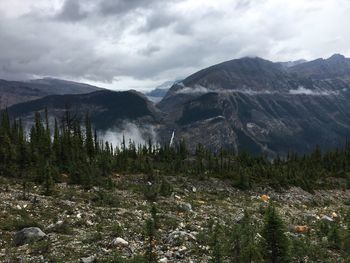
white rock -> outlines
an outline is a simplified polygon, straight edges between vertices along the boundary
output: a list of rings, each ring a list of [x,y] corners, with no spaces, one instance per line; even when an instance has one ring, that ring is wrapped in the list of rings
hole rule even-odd
[[[93,222],[92,222],[89,220],[87,220],[86,223],[88,226],[93,226],[94,225]]]
[[[181,204],[182,209],[186,211],[191,212],[192,211],[192,207],[190,203],[185,203]]]
[[[181,252],[187,250],[187,247],[185,246],[183,246],[179,248],[180,253]]]
[[[176,230],[169,234],[169,236],[167,238],[167,242],[170,243],[174,243],[176,239],[180,238],[184,238],[186,240],[190,240],[195,241],[196,239],[196,238],[193,234],[182,231]]]
[[[80,258],[79,262],[82,263],[92,263],[96,262],[96,256],[89,256],[91,257]]]
[[[123,246],[125,247],[129,245],[129,243],[125,240],[122,238],[119,237],[114,239],[113,238],[112,245],[117,246]]]
[[[331,217],[324,215],[321,219],[321,220],[326,221],[333,222],[334,221]]]
[[[169,260],[165,257],[160,259],[159,258],[159,263],[167,263],[168,261]]]

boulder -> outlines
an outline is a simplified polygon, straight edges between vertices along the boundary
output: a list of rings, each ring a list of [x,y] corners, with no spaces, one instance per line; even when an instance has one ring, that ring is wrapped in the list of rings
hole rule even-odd
[[[113,240],[111,244],[111,246],[124,247],[126,247],[130,244],[127,241],[122,238],[118,237],[114,239]]]
[[[96,258],[95,256],[92,256],[88,257],[80,258],[79,263],[92,263],[97,262]]]
[[[333,222],[334,220],[330,217],[325,215],[322,217],[321,218],[322,221]]]
[[[192,212],[192,205],[189,203],[181,203],[180,205],[180,209],[183,211],[188,212]]]
[[[20,246],[25,244],[37,241],[42,239],[46,237],[46,235],[40,228],[36,227],[27,227],[29,228],[25,228],[17,232],[16,233],[14,237],[14,242],[16,246]]]
[[[176,230],[169,234],[169,235],[166,240],[167,243],[173,244],[175,241],[176,240],[180,238],[184,238],[184,239],[192,241],[196,241],[196,237],[191,233],[186,233],[188,232]]]

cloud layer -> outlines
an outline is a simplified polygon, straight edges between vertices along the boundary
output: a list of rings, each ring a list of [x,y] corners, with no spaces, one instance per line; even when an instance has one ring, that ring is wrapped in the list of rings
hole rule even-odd
[[[0,2],[0,78],[11,79],[24,79],[47,76],[83,81],[115,89],[146,89],[170,79],[179,79],[201,68],[223,61],[244,56],[258,56],[277,61],[284,61],[302,58],[310,59],[320,57],[326,57],[334,53],[350,54],[348,44],[350,40],[349,25],[350,2],[346,0],[221,0],[212,1],[180,0],[160,1],[156,0],[14,0]]]

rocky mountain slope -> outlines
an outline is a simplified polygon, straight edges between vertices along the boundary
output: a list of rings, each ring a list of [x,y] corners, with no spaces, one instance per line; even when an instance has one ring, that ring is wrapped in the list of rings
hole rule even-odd
[[[75,185],[63,183],[57,184],[53,196],[45,196],[41,187],[29,185],[24,197],[22,185],[7,178],[0,177],[0,196],[2,201],[0,205],[1,232],[0,249],[0,262],[145,262],[130,259],[146,254],[147,246],[146,222],[151,216],[150,208],[153,202],[148,202],[144,194],[144,187],[148,185],[146,176],[138,175],[123,175],[115,174],[112,179],[115,186],[112,190],[97,187],[87,190]],[[322,190],[311,194],[299,188],[294,188],[277,192],[271,189],[262,188],[249,191],[242,191],[230,186],[229,182],[211,178],[196,180],[192,178],[175,176],[166,178],[173,187],[167,196],[159,195],[157,202],[158,227],[154,244],[154,249],[157,261],[167,263],[210,262],[213,254],[212,233],[212,224],[220,224],[227,232],[228,237],[232,238],[231,228],[241,222],[245,211],[251,214],[254,225],[259,231],[256,236],[257,244],[261,238],[261,228],[264,218],[264,212],[269,203],[274,203],[288,230],[287,234],[293,246],[292,262],[345,262],[342,254],[333,246],[331,237],[320,230],[336,224],[341,226],[342,233],[346,232],[345,225],[350,195],[349,190]],[[40,227],[44,236],[34,242],[28,242],[18,238],[18,231],[26,227]],[[227,241],[223,232],[217,237],[222,248],[228,245],[232,246],[232,241]],[[297,232],[296,226],[307,226],[308,233]],[[262,200],[263,195],[270,198],[266,201]]]
[[[158,107],[167,114],[167,119],[171,125],[161,133],[167,138],[176,129],[177,139],[183,138],[193,146],[200,142],[209,148],[217,149],[221,146],[239,151],[245,150],[255,153],[266,153],[272,156],[279,154],[285,154],[289,151],[302,153],[311,151],[317,143],[323,148],[335,147],[343,144],[350,133],[350,90],[348,78],[350,74],[348,70],[349,60],[339,55],[335,55],[330,58],[302,63],[289,67],[258,58],[245,58],[228,61],[202,70],[190,76],[179,83],[173,85]]]
[[[33,122],[35,112],[43,112],[47,108],[50,119],[56,118],[59,121],[65,117],[65,113],[68,109],[72,118],[83,121],[87,113],[88,113],[95,127],[100,130],[106,130],[121,125],[124,121],[138,123],[142,125],[151,124],[157,124],[160,120],[160,113],[146,97],[140,93],[134,91],[116,92],[106,90],[86,94],[64,95],[55,95],[49,96],[36,100],[14,105],[8,108],[10,115],[16,118],[21,118],[25,124]]]
[[[81,94],[88,93],[102,89],[100,88],[86,84],[79,83],[75,82],[51,78],[40,79],[27,81],[14,81],[0,80],[0,108],[10,107],[15,104],[37,99],[50,95],[59,94]]]

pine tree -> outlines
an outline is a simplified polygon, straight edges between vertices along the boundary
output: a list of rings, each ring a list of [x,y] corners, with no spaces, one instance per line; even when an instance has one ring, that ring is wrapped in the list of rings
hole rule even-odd
[[[242,243],[241,262],[247,263],[256,262],[260,262],[262,258],[261,257],[261,252],[257,243],[256,242],[256,234],[257,232],[247,211],[244,211],[244,216],[241,223],[240,231],[242,238]]]
[[[221,226],[217,225],[213,228],[213,233],[211,243],[212,248],[212,252],[211,263],[219,263],[223,262],[222,252],[222,248],[219,239],[220,231],[220,227]]]
[[[263,230],[262,235],[264,239],[263,250],[266,262],[275,263],[285,263],[290,262],[289,247],[289,241],[285,233],[285,228],[282,220],[279,216],[274,206],[270,205],[267,209],[265,217],[265,222]]]
[[[43,171],[41,172],[45,173],[44,188],[44,194],[47,195],[51,195],[53,191],[54,187],[54,184],[52,172],[52,166],[48,163],[50,162],[46,162],[46,169]]]
[[[156,230],[155,225],[153,219],[150,219],[146,220],[146,227],[147,243],[146,258],[147,262],[152,263],[158,262],[157,261],[157,260],[155,252],[154,253],[155,239]]]
[[[94,146],[94,142],[92,132],[91,122],[87,113],[85,120],[85,128],[86,132],[85,145],[88,156],[90,159],[90,160],[94,157],[95,151]]]
[[[251,263],[252,262],[262,262],[261,252],[258,245],[255,237],[256,237],[257,232],[251,219],[247,211],[245,211],[242,220],[237,224],[233,228],[231,236],[231,258],[233,262]]]

